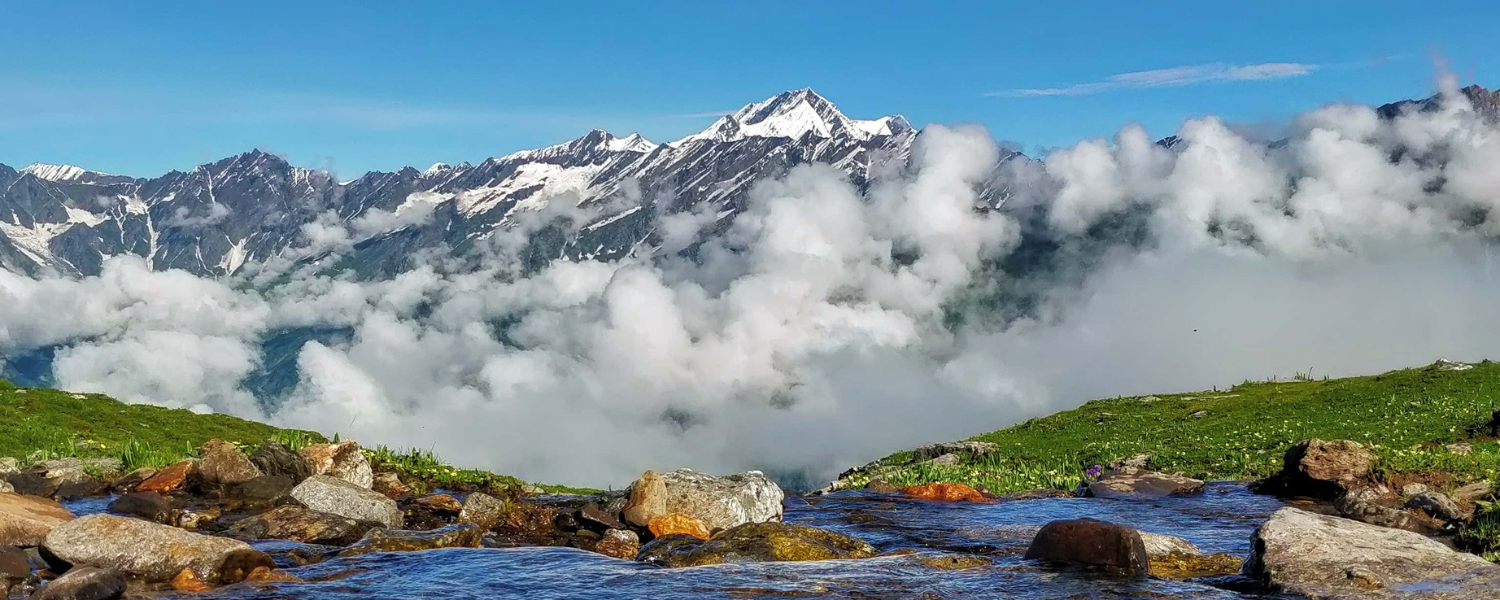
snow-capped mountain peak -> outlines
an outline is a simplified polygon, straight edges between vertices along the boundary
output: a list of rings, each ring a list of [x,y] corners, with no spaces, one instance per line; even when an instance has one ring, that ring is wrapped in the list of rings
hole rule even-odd
[[[77,180],[82,179],[89,175],[110,176],[105,173],[93,171],[70,165],[55,165],[40,163],[33,163],[19,170],[23,173],[28,173],[39,179],[56,182]]]
[[[619,152],[624,151],[648,153],[656,149],[658,145],[647,140],[637,133],[633,133],[626,137],[614,139],[608,143],[609,150]]]
[[[445,163],[440,162],[436,162],[423,171],[421,175],[430,177],[452,169],[453,168]]]
[[[819,138],[830,138],[844,134],[862,142],[877,136],[895,134],[912,129],[903,117],[895,116],[872,120],[856,120],[848,118],[832,103],[809,88],[803,88],[782,93],[763,101],[750,104],[731,114],[720,118],[703,131],[675,142],[673,146],[697,140],[724,142],[736,141],[748,137],[777,137],[797,139],[809,134]]]

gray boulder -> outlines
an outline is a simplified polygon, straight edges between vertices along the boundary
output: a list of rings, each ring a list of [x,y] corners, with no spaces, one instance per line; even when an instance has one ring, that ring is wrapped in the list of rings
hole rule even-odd
[[[403,513],[395,501],[384,495],[359,485],[327,475],[313,475],[295,487],[290,496],[310,509],[341,516],[358,521],[374,521],[388,528],[399,529],[404,523]]]
[[[699,473],[686,468],[656,476],[650,472],[632,485],[630,503],[625,510],[626,519],[637,526],[642,518],[649,523],[650,519],[668,513],[682,513],[697,519],[711,532],[749,523],[777,522],[781,520],[784,492],[760,471],[753,471],[721,477]],[[661,514],[651,514],[657,510],[661,510]]]
[[[1371,525],[1337,517],[1320,515],[1289,507],[1277,510],[1253,535],[1251,553],[1242,573],[1282,592],[1316,598],[1418,598],[1434,600],[1492,598],[1500,582],[1500,568],[1475,555],[1454,551],[1445,545],[1417,533]]]
[[[1203,481],[1190,478],[1181,475],[1139,471],[1135,469],[1126,469],[1111,472],[1100,479],[1089,483],[1086,489],[1087,495],[1100,498],[1123,499],[1148,499],[1168,496],[1201,493],[1205,485]]]
[[[227,584],[240,582],[256,567],[275,568],[272,559],[239,540],[197,534],[173,527],[136,519],[103,514],[93,514],[56,526],[46,537],[43,546],[50,554],[68,563],[110,568],[149,582],[168,581],[187,568],[199,581]]]
[[[1433,491],[1427,491],[1411,496],[1404,505],[1408,508],[1421,511],[1434,518],[1446,522],[1466,521],[1470,515],[1461,509],[1455,501],[1445,494]]]

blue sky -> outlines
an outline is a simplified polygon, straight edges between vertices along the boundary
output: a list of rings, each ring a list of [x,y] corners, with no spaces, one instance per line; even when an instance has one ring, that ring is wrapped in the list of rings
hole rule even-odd
[[[1431,93],[1436,56],[1464,82],[1500,87],[1500,2],[1131,2],[1017,3],[813,2],[381,2],[73,2],[8,2],[4,37],[0,35],[0,162],[18,167],[34,161],[72,164],[124,174],[150,177],[258,147],[351,178],[369,170],[469,161],[567,140],[595,127],[667,141],[704,128],[719,113],[791,88],[812,87],[857,119],[900,112],[917,124],[978,122],[1030,152],[1112,133],[1125,122],[1142,122],[1154,135],[1170,135],[1185,118],[1213,114],[1247,125],[1272,127],[1295,113],[1333,100],[1375,103]]]

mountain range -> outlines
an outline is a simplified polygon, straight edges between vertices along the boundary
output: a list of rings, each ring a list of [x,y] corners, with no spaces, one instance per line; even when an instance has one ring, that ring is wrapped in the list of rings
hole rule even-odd
[[[673,142],[656,144],[635,134],[619,137],[598,129],[561,144],[458,165],[435,164],[421,171],[410,166],[394,172],[371,172],[342,183],[326,172],[295,167],[276,155],[257,150],[147,180],[113,175],[68,165],[33,164],[23,168],[0,167],[0,267],[33,275],[85,276],[99,273],[104,259],[128,253],[145,258],[153,269],[181,269],[203,276],[231,276],[247,265],[288,254],[306,245],[302,228],[310,223],[337,223],[355,232],[354,248],[342,265],[370,278],[406,271],[414,251],[435,247],[459,254],[515,225],[518,213],[562,201],[576,203],[589,219],[575,237],[540,241],[527,254],[542,262],[563,255],[581,259],[618,257],[651,238],[655,214],[711,205],[723,221],[742,208],[751,184],[803,163],[827,163],[863,185],[872,164],[884,160],[904,160],[918,132],[900,115],[870,120],[851,119],[810,89],[786,92],[719,118],[705,130]]]
[[[553,202],[574,202],[588,220],[574,235],[533,235],[522,258],[536,267],[554,258],[612,259],[658,241],[652,228],[658,215],[688,210],[713,210],[723,225],[743,208],[751,185],[802,163],[824,163],[842,171],[857,185],[865,185],[873,164],[904,162],[919,132],[900,115],[868,120],[851,119],[810,88],[782,93],[719,118],[705,130],[669,143],[653,143],[636,134],[620,137],[599,129],[561,144],[468,163],[370,173],[342,182],[327,172],[296,167],[276,155],[257,150],[153,178],[121,177],[70,165],[33,164],[20,169],[0,165],[0,267],[32,275],[86,276],[98,273],[107,257],[129,254],[143,257],[153,269],[182,269],[201,276],[230,276],[250,265],[276,258],[317,262],[317,249],[307,252],[306,226],[335,223],[353,232],[352,247],[335,266],[364,278],[387,277],[411,268],[414,255],[432,249],[462,257],[483,240],[514,228],[520,215]],[[1500,95],[1473,85],[1461,90],[1480,111],[1500,114]],[[1434,110],[1436,97],[1385,104],[1377,112],[1389,118],[1403,110]],[[1003,184],[983,191],[988,201],[1003,202]],[[1175,137],[1160,142],[1175,148]]]

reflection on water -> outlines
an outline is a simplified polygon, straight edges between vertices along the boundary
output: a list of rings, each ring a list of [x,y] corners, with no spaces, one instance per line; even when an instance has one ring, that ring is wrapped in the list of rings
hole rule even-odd
[[[289,570],[308,583],[244,584],[182,598],[263,599],[279,598],[364,599],[495,599],[649,598],[653,600],[795,598],[895,599],[899,598],[1048,599],[1234,599],[1242,595],[1199,583],[1116,579],[1099,574],[1032,564],[1019,558],[1036,527],[1055,519],[1091,517],[1188,539],[1205,551],[1245,555],[1253,528],[1280,505],[1275,499],[1251,495],[1240,485],[1211,483],[1203,496],[1145,501],[1120,501],[1089,499],[1044,499],[1001,502],[993,504],[936,503],[847,491],[806,500],[788,499],[786,521],[836,530],[863,538],[884,551],[914,550],[918,553],[862,560],[801,563],[733,564],[677,570],[662,569],[569,548],[453,549],[403,554],[378,554],[332,561]],[[989,562],[973,568],[947,570],[930,566],[931,559],[958,553],[983,555]]]

